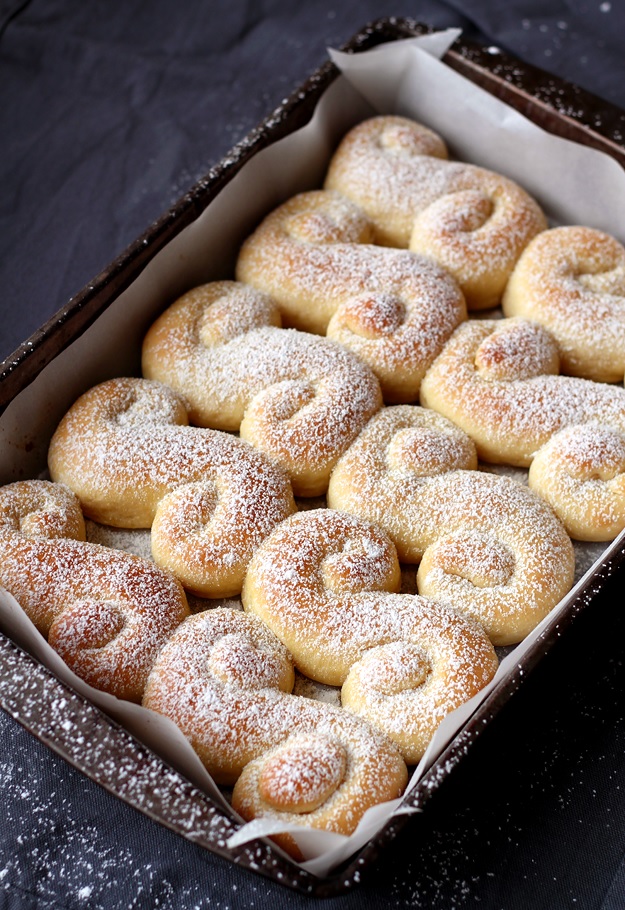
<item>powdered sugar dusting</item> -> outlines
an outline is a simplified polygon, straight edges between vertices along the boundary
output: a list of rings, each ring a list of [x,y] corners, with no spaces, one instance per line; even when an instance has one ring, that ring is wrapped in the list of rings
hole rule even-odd
[[[2,585],[15,597],[34,624],[77,675],[96,687],[130,700],[139,701],[154,658],[161,645],[188,613],[186,599],[177,581],[152,563],[126,553],[77,540],[35,537],[31,539],[20,532],[5,526],[0,529],[1,542],[0,577]],[[46,484],[50,501],[58,493],[64,514],[67,490],[54,484]],[[11,500],[15,487],[7,486],[0,493],[0,500]],[[25,515],[32,506],[27,497],[22,506]],[[44,482],[31,481],[37,488]]]
[[[442,417],[413,406],[388,408],[376,415],[335,469],[329,491],[329,501],[333,508],[344,509],[382,527],[391,536],[403,561],[421,562],[418,577],[419,592],[448,603],[482,621],[496,643],[519,641],[560,599],[572,584],[574,559],[570,541],[552,511],[517,482],[473,470],[455,469],[454,462],[441,453],[439,473],[427,475],[405,446],[398,449],[397,442],[409,432],[421,433],[424,427],[439,436],[441,452],[453,451],[460,431]]]
[[[542,375],[497,382],[481,375],[476,365],[480,346],[492,333],[505,327],[501,320],[473,320],[460,326],[426,376],[421,391],[422,403],[443,413],[466,431],[476,442],[480,456],[484,460],[528,467],[537,450],[557,431],[571,425],[599,422],[620,432],[625,431],[625,390],[602,383],[561,375]]]
[[[336,561],[330,557],[325,560],[322,575],[333,584],[332,596],[361,597],[365,609],[354,613],[355,620],[348,624],[348,630],[357,641],[365,626],[384,639],[386,635],[394,635],[409,626],[407,604],[395,594],[382,595],[393,603],[392,619],[377,617],[378,607],[373,605],[380,592],[366,600],[369,592],[363,590],[370,586],[382,585],[379,576],[379,567],[388,561],[386,549],[378,539],[373,540],[363,535],[354,542],[350,541]],[[391,666],[392,686],[401,697],[417,685],[431,681],[432,664],[422,650],[394,641],[365,646],[370,649],[373,672],[367,681],[359,677],[355,688],[367,692],[368,706],[362,713],[369,712],[376,723],[386,723],[380,719],[386,707],[380,693],[386,678],[387,665]],[[486,589],[498,586],[507,586],[516,566],[517,560],[512,550],[503,545],[492,546],[486,536],[459,534],[454,539],[445,541],[439,552],[443,563],[453,563],[453,571],[441,570],[441,576],[448,580],[450,575]],[[144,410],[142,404],[136,400],[126,409],[114,415],[111,421],[122,434],[140,432],[141,440],[140,447],[146,446],[151,437],[160,433],[163,414],[166,422],[177,422],[177,404],[170,408],[171,403],[164,393],[162,414]],[[273,410],[283,422],[292,420],[295,413],[306,408],[317,393],[323,381],[316,379],[309,386],[298,377],[288,389],[288,394],[272,404]],[[259,670],[258,655],[246,649],[247,646],[237,646],[233,657],[220,663],[225,675],[234,678],[237,674],[253,687],[263,687],[268,680]],[[377,312],[370,307],[367,312],[368,322],[365,327],[369,333],[375,336],[391,334],[391,328],[401,321],[403,304],[398,307],[380,294],[375,303],[380,306]],[[321,745],[322,765],[327,765],[333,784],[342,776],[337,770],[340,766],[329,737],[336,734],[334,722],[326,727],[308,706],[292,715],[287,712],[287,721],[296,724],[296,719],[310,715],[312,726],[324,731],[329,739]],[[284,693],[273,693],[266,701],[255,706],[246,717],[254,728],[267,728],[267,717],[273,718]],[[487,219],[476,216],[474,211],[460,209],[447,219],[454,231],[467,232],[477,231]],[[80,618],[85,635],[108,635],[111,627],[117,635],[117,619],[104,611],[96,621]],[[300,690],[319,697],[320,701],[334,701],[337,690],[329,686],[315,686],[300,675]],[[429,447],[424,460],[436,463],[442,472],[450,467],[445,463],[446,453],[434,442]],[[283,566],[279,581],[288,591],[300,582],[295,565]],[[231,727],[241,719],[240,702],[236,710],[226,711],[216,735],[217,740],[223,739],[225,726]],[[467,480],[466,491],[462,486],[454,491],[454,509],[475,497],[475,489]],[[242,333],[243,324],[234,317],[223,328],[228,344],[234,342]],[[318,765],[304,775],[306,791],[318,791],[321,785]],[[287,775],[287,800],[292,801],[297,798],[299,784],[292,768]],[[202,511],[206,491],[194,488],[190,510],[197,514]],[[485,656],[483,666],[480,660],[471,662],[470,674],[473,682],[481,679],[481,674],[490,661]],[[220,555],[218,560],[223,567],[229,567],[235,561],[234,548],[230,544]],[[182,686],[175,698],[177,706],[190,695],[190,705],[197,708],[194,692]],[[470,571],[467,570],[466,559],[460,552],[458,544],[468,542],[473,546]],[[143,533],[141,541],[131,535],[123,540],[130,549],[144,549],[146,537]],[[274,328],[260,328],[255,324],[244,330],[259,337],[274,335]],[[458,665],[453,664],[454,678],[466,671],[469,645]],[[201,694],[201,707],[215,708],[217,701],[210,692]],[[98,453],[97,470],[104,470],[107,464],[108,453],[103,446]],[[326,430],[319,425],[311,434],[312,444],[325,438]],[[540,537],[544,530],[542,526],[537,529],[532,526],[533,544],[539,553]],[[85,885],[76,892],[77,900],[88,900],[91,895],[90,886]],[[423,329],[423,348],[431,359],[433,348],[427,348],[431,333]],[[443,609],[448,627],[454,627],[457,620],[450,611]],[[263,362],[256,372],[262,386],[267,368]],[[458,442],[455,451],[450,458],[453,463],[464,455]],[[352,821],[363,808],[359,803],[348,811]],[[597,447],[593,439],[593,446],[586,445],[585,457],[589,458]],[[180,658],[181,663],[175,670],[180,672],[187,664],[188,654]],[[91,522],[89,534],[96,537],[102,532]],[[157,474],[161,469],[161,449],[151,459],[158,462]],[[382,780],[390,768],[391,763],[387,767],[377,768]],[[174,536],[179,537],[182,523],[174,523]],[[437,705],[436,722],[446,713]],[[523,520],[529,520],[523,504],[519,511]],[[347,416],[344,409],[339,415],[338,422],[346,422]],[[294,334],[283,330],[276,330],[284,338]],[[282,359],[290,362],[294,359],[291,351]],[[174,459],[185,464],[187,453]],[[204,526],[204,521],[196,521],[195,530]],[[404,477],[406,483],[406,464],[402,454]],[[538,589],[543,586],[544,578],[536,582]],[[396,720],[396,726],[404,729],[405,724]],[[231,401],[237,395],[229,394],[224,397]],[[89,448],[87,444],[80,454],[84,456]],[[511,501],[514,507],[519,504],[513,496]],[[336,712],[337,716],[345,717],[345,712]],[[450,516],[445,506],[445,521]],[[233,376],[229,373],[227,383],[231,382]],[[280,519],[272,515],[271,523]],[[167,483],[161,479],[164,475],[159,474],[159,482]],[[73,566],[73,556],[67,560]],[[234,384],[229,386],[231,394],[234,389]],[[208,498],[214,495],[211,487]],[[365,557],[364,569],[360,560]],[[271,529],[267,525],[262,534]],[[435,566],[434,575],[441,567]],[[239,360],[245,362],[245,354]],[[207,511],[215,511],[212,505]],[[312,602],[306,606],[312,610]],[[278,739],[284,734],[277,732]],[[250,776],[256,773],[250,770]],[[241,605],[232,603],[237,608]]]
[[[252,550],[273,526],[295,508],[291,488],[285,473],[245,442],[222,432],[187,426],[183,401],[172,391],[157,383],[136,379],[109,380],[86,393],[65,416],[51,442],[49,460],[52,476],[70,487],[79,498],[86,514],[101,523],[129,528],[152,527],[152,550],[159,564],[172,569],[190,589],[207,596],[237,594]]]
[[[549,329],[557,340],[561,351],[563,372],[605,382],[623,382],[625,367],[625,250],[617,240],[602,232],[581,226],[564,226],[545,232],[534,239],[523,254],[512,276],[503,301],[504,312],[509,316],[516,315],[536,320]]]
[[[448,160],[441,149],[435,158],[419,138],[428,131],[404,118],[385,116],[366,121],[353,129],[343,140],[331,163],[326,180],[326,187],[340,192],[361,206],[374,223],[377,242],[396,247],[407,247],[436,259],[458,278],[471,309],[496,305],[510,273],[522,250],[533,236],[546,227],[546,221],[537,203],[517,185],[501,176],[473,165]],[[404,137],[409,130],[417,138],[409,150],[404,140],[398,144],[391,139],[399,132]]]
[[[239,277],[269,294],[276,300],[287,323],[309,331],[325,332],[367,363],[379,378],[386,398],[406,400],[415,397],[423,374],[455,327],[466,315],[464,299],[452,277],[428,259],[402,250],[385,248],[365,242],[347,242],[343,235],[327,237],[325,242],[303,239],[291,230],[292,220],[306,213],[328,212],[339,222],[356,208],[334,193],[318,191],[297,195],[269,214],[242,248],[237,267]]]
[[[228,322],[225,342],[206,344],[202,339],[202,326],[208,321],[217,330],[223,321],[210,312],[226,298],[230,310],[241,315],[235,326],[247,329],[250,290],[234,283],[221,283],[222,295],[215,300],[214,286],[199,288],[173,305],[152,328],[145,343],[143,361],[146,374],[169,384],[188,399],[194,424],[240,431],[242,436],[286,469],[298,494],[317,495],[324,492],[332,466],[381,402],[379,387],[371,371],[339,345],[310,334],[268,325],[258,326],[235,335]]]
[[[331,705],[291,694],[294,678],[288,652],[257,617],[231,610],[212,610],[192,618],[180,626],[161,653],[150,678],[144,704],[175,719],[217,781],[227,784],[237,781],[233,796],[234,807],[248,818],[248,804],[264,797],[270,801],[264,811],[278,810],[289,820],[350,832],[368,806],[397,795],[405,780],[405,768],[393,746],[359,719]],[[321,785],[318,774],[311,773],[308,764],[292,764],[293,752],[302,748],[307,740],[313,744],[313,750],[329,771]],[[293,772],[285,782],[283,772],[286,765],[293,765]]]
[[[584,424],[566,428],[555,435],[537,454],[530,468],[529,483],[545,500],[551,503],[563,521],[568,532],[572,537],[587,540],[607,541],[615,538],[625,525],[625,436],[607,427],[595,424]]]
[[[411,745],[401,740],[401,749],[411,762],[417,760],[443,715],[478,691],[493,675],[497,662],[491,646],[481,628],[465,622],[458,614],[438,604],[424,603],[418,597],[389,593],[400,581],[393,571],[394,550],[388,539],[373,527],[345,513],[325,510],[299,513],[280,525],[258,550],[251,563],[243,593],[244,606],[261,617],[293,653],[297,666],[307,675],[327,684],[343,684],[342,703],[367,717],[394,738],[400,740],[399,726],[410,730]],[[397,641],[424,647],[433,668],[425,683],[422,679],[396,693],[399,700],[411,699],[413,717],[407,728],[393,719],[396,708],[373,686],[367,696],[367,652]],[[373,551],[361,545],[362,538],[371,535],[377,543]]]

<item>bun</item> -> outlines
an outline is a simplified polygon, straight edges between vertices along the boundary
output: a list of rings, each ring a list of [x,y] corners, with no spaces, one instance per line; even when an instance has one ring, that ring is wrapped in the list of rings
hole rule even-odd
[[[475,470],[477,463],[474,445],[468,436],[441,415],[423,408],[405,405],[386,409],[373,419],[334,470],[328,496],[329,505],[359,516],[385,530],[395,543],[401,561],[420,564],[417,577],[418,591],[427,597],[452,604],[455,609],[480,622],[495,645],[507,645],[521,641],[560,600],[573,583],[574,557],[571,542],[551,508],[524,486],[512,479]]]
[[[400,578],[396,549],[384,531],[354,516],[330,509],[300,512],[280,524],[255,553],[246,576],[242,596],[245,609],[260,617],[292,653],[297,668],[310,678],[329,685],[342,685],[342,706],[368,719],[396,743],[407,763],[416,763],[422,756],[441,719],[488,684],[497,669],[497,656],[482,627],[446,606],[418,596],[398,594]]]
[[[358,207],[336,193],[316,191],[297,195],[270,213],[242,246],[237,264],[237,278],[266,292],[276,301],[286,325],[326,335],[344,346],[369,365],[379,379],[386,402],[415,400],[423,375],[455,327],[467,316],[464,298],[457,284],[446,271],[430,260],[407,251],[373,246],[371,226]]]
[[[518,316],[533,320],[546,327],[557,341],[563,373],[603,382],[623,382],[625,371],[625,248],[614,238],[604,232],[581,226],[563,226],[546,231],[534,238],[522,254],[509,280],[502,302],[504,313],[509,317]]]
[[[66,487],[46,481],[32,480],[17,482],[0,488],[0,582],[15,598],[36,627],[72,670],[88,684],[123,699],[139,702],[155,656],[176,627],[190,613],[184,593],[177,580],[148,561],[127,553],[86,542],[83,516],[77,499]]]
[[[167,716],[179,726],[216,782],[234,786],[232,805],[247,820],[265,815],[285,822],[347,834],[352,833],[368,807],[400,796],[407,781],[407,770],[394,745],[356,716],[330,705],[291,693],[294,679],[292,661],[288,651],[257,617],[230,609],[217,608],[195,615],[183,623],[164,647],[151,673],[144,699],[144,706]],[[302,858],[292,836],[283,833],[274,839],[298,859]]]
[[[296,495],[313,496],[325,494],[333,465],[382,402],[379,384],[369,369],[340,346],[312,334],[278,328],[280,317],[274,302],[252,288],[233,282],[217,282],[193,289],[171,305],[151,327],[143,344],[143,372],[149,378],[159,380],[183,395],[190,405],[190,419],[197,425],[235,431],[287,471]]]
[[[464,294],[469,309],[483,309],[498,305],[509,276],[522,251],[532,237],[547,227],[546,219],[537,203],[513,181],[486,169],[458,161],[449,161],[443,140],[436,134],[411,120],[396,116],[378,116],[360,123],[343,138],[330,164],[325,183],[325,189],[337,191],[358,205],[374,224],[374,243],[405,248],[433,259],[454,275]]]
[[[151,528],[152,552],[157,564],[174,572],[188,590],[207,598],[239,594],[248,561],[255,547],[278,522],[295,510],[291,486],[284,472],[245,442],[220,431],[188,427],[186,406],[179,395],[159,383],[133,378],[120,378],[104,382],[83,394],[62,419],[51,441],[47,458],[52,479],[65,484],[76,493],[86,516],[99,523],[126,528]]]

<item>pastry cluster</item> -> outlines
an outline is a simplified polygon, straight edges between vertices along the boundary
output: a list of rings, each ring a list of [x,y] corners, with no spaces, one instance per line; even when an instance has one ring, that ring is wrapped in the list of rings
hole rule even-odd
[[[515,644],[529,634],[570,589],[574,578],[573,538],[608,541],[625,527],[625,389],[621,386],[625,364],[625,252],[615,239],[586,227],[549,228],[538,203],[507,177],[449,158],[442,139],[419,124],[395,116],[373,118],[348,133],[331,161],[323,188],[290,198],[267,216],[241,246],[234,278],[191,289],[164,311],[145,334],[141,377],[111,379],[85,392],[64,416],[49,445],[49,480],[25,481],[0,489],[0,580],[75,672],[93,685],[165,715],[177,723],[217,783],[233,787],[232,804],[245,820],[264,816],[350,835],[370,806],[398,797],[444,717],[488,686],[499,666],[495,647]],[[152,561],[86,542],[83,516],[107,526],[150,529]],[[296,674],[340,690],[341,707],[293,693]],[[486,462],[529,468],[529,485],[483,469]],[[402,565],[418,565],[416,595],[402,589]],[[299,859],[297,842],[287,831],[276,840]],[[212,605],[209,598],[240,597],[240,609]],[[192,615],[184,592],[207,599]]]

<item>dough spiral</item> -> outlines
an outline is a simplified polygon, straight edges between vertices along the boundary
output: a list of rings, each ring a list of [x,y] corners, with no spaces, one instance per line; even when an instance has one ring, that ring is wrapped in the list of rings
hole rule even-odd
[[[306,676],[329,685],[342,685],[342,706],[366,718],[395,741],[408,765],[419,761],[443,717],[482,689],[494,675],[498,663],[495,652],[482,627],[448,607],[414,595],[399,595],[400,572],[395,547],[384,531],[352,515],[328,508],[297,513],[279,525],[257,550],[248,569],[242,593],[244,608],[260,617],[292,653],[296,665]]]
[[[538,449],[559,430],[577,424],[600,423],[625,432],[625,389],[578,378],[558,375],[558,349],[551,335],[535,323],[517,317],[500,320],[472,320],[459,327],[429,371],[421,390],[421,403],[443,414],[467,432],[475,441],[479,457],[489,462],[528,467]]]
[[[572,538],[589,541],[608,541],[613,539],[625,528],[625,434],[592,422],[565,428],[554,435],[536,454],[529,469],[529,484],[543,499],[552,505]]]
[[[369,806],[399,797],[407,782],[407,770],[396,748],[381,734],[350,713],[321,702],[291,694],[294,678],[292,659],[287,650],[256,616],[220,607],[188,618],[163,648],[150,675],[143,702],[144,706],[169,717],[180,727],[217,783],[235,785],[231,805],[247,820],[260,816],[270,816],[310,827],[351,834]],[[276,840],[298,859],[302,858],[290,834],[277,835]]]
[[[430,260],[404,250],[393,250],[373,245],[370,223],[359,208],[338,194],[321,190],[298,194],[270,213],[242,246],[237,263],[237,278],[271,295],[276,300],[286,324],[335,339],[369,365],[378,378],[386,401],[410,401],[416,398],[422,376],[456,326],[467,316],[463,295],[450,275]]]
[[[175,578],[149,561],[126,553],[86,542],[83,518],[77,498],[64,486],[46,481],[32,480],[15,482],[0,489],[0,583],[11,593],[34,624],[75,673],[89,684],[123,699],[140,701],[150,669],[160,648],[189,612],[183,589]]]
[[[382,402],[379,385],[374,375],[364,364],[337,344],[311,334],[279,328],[280,316],[274,301],[252,288],[239,283],[222,281],[195,288],[173,303],[150,328],[143,343],[143,375],[171,386],[190,403],[190,419],[197,425],[227,430],[240,430],[241,436],[287,470],[296,495],[313,496],[324,494],[333,465]]]
[[[343,194],[357,204],[374,223],[374,243],[406,248],[433,258],[456,277],[464,293],[469,309],[484,309],[498,304],[509,276],[523,249],[533,236],[548,226],[539,205],[514,182],[489,170],[466,163],[448,160],[445,144],[438,135],[414,121],[399,116],[378,116],[360,123],[343,138],[329,166],[325,187]]]
[[[451,603],[455,609],[479,621],[497,646],[520,642],[567,592],[573,583],[574,557],[570,540],[549,506],[517,481],[476,470],[477,462],[473,441],[449,421],[433,411],[407,405],[385,409],[371,421],[334,470],[328,494],[329,505],[366,519],[386,531],[394,542],[402,562],[420,563],[417,578],[418,592],[432,599]]]
[[[625,371],[625,249],[616,239],[601,231],[582,226],[563,226],[546,231],[534,238],[522,254],[509,280],[502,303],[505,316],[519,316],[534,320],[547,328],[558,342],[563,373],[603,382],[623,382]]]
[[[128,377],[105,381],[86,392],[73,405],[58,426],[49,446],[48,460],[51,478],[67,485],[78,496],[85,515],[100,523],[127,528],[151,528],[152,552],[156,563],[174,572],[188,590],[207,598],[238,594],[251,553],[273,526],[296,509],[291,488],[285,473],[245,442],[223,432],[187,426],[187,411],[181,396],[159,383]]]
[[[548,330],[519,317],[500,320],[469,321],[459,328],[426,376],[421,391],[421,402],[450,418],[474,439],[479,456],[486,461],[530,468],[530,486],[551,503],[572,536],[587,540],[603,540],[625,526],[625,515],[618,492],[620,467],[614,439],[625,434],[625,389],[558,373],[558,348]],[[614,495],[599,494],[599,487],[610,479]],[[604,467],[599,466],[601,453],[609,458]],[[570,499],[575,486],[575,503]],[[552,441],[545,453],[540,450]]]

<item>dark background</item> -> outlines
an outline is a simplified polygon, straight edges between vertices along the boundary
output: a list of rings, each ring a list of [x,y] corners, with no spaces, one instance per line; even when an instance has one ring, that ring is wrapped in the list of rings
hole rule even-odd
[[[6,357],[108,263],[326,59],[326,46],[340,46],[366,23],[386,15],[410,16],[436,27],[459,26],[469,35],[564,77],[625,108],[625,11],[623,0],[438,0],[293,3],[289,0],[188,0],[32,0],[28,2],[0,2],[0,360]],[[625,744],[622,583],[612,578],[603,596],[580,616],[446,782],[423,815],[412,819],[352,894],[322,902],[327,908],[438,908],[614,910],[625,907]],[[321,905],[235,867],[176,837],[114,799],[64,763],[0,713],[0,908],[213,908],[306,907]]]

